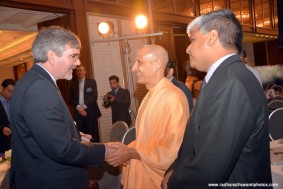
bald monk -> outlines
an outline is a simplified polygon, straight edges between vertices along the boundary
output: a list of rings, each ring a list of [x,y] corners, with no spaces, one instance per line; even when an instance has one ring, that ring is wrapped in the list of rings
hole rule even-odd
[[[106,161],[113,166],[117,166],[125,162],[122,173],[122,181],[123,189],[154,189],[161,188],[161,181],[166,170],[176,157],[184,134],[184,130],[190,113],[186,96],[181,90],[164,77],[164,73],[168,60],[168,53],[163,47],[156,45],[146,45],[137,52],[135,63],[132,67],[132,72],[136,73],[138,83],[144,84],[149,91],[141,103],[136,120],[136,140],[131,143],[127,146],[120,143],[111,144],[110,147],[115,148],[115,152],[109,155]]]

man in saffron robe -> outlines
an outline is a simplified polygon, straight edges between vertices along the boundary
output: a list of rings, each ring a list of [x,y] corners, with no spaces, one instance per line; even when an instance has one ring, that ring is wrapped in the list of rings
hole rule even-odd
[[[131,70],[137,75],[137,82],[145,85],[149,91],[141,103],[136,120],[136,140],[131,143],[127,146],[120,143],[111,144],[111,148],[116,148],[116,151],[105,160],[115,167],[125,162],[122,174],[122,181],[123,189],[154,189],[161,188],[161,181],[166,170],[176,157],[183,137],[185,126],[189,116],[189,109],[187,99],[183,92],[163,76],[168,60],[168,53],[163,47],[156,45],[146,45],[137,52],[136,60]]]

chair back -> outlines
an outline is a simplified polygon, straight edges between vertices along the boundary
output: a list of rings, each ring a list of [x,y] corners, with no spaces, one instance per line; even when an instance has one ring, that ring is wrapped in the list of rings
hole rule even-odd
[[[99,176],[97,175],[99,179],[97,181],[101,189],[120,189],[122,188],[121,183],[121,167],[114,167],[110,165],[106,164],[104,166],[100,168],[100,174]],[[126,132],[128,129],[128,125],[123,121],[116,121],[112,126],[109,137],[109,142],[122,142],[123,137]]]
[[[122,140],[122,144],[123,143],[127,145],[131,143],[132,141],[136,139],[136,129],[135,127],[131,127],[131,128],[127,130],[127,131],[124,135]]]
[[[272,98],[271,101],[271,102],[276,100],[280,100],[283,101],[283,96],[276,96]]]
[[[128,129],[128,125],[123,121],[118,121],[116,122],[112,125],[112,126],[109,137],[109,142],[122,142],[123,137],[126,132]]]
[[[275,100],[271,101],[268,105],[268,109],[272,111],[278,109],[278,108],[282,108],[283,106],[283,100]]]
[[[271,114],[269,116],[269,135],[271,140],[276,140],[282,138],[283,138],[283,108],[279,108],[271,112]]]

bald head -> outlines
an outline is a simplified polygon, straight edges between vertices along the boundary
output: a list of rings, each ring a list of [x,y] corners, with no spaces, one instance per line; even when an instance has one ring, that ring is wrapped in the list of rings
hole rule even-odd
[[[145,58],[148,59],[154,60],[155,59],[159,59],[161,63],[160,67],[161,66],[164,70],[166,66],[168,61],[168,52],[161,46],[153,44],[149,45],[144,45],[139,51],[139,53],[143,53]]]
[[[135,64],[133,66],[131,70],[137,74],[137,79],[138,83],[145,84],[148,89],[149,89],[159,83],[159,82],[163,77],[164,79],[164,73],[168,60],[168,54],[166,50],[162,47],[158,45],[152,44],[150,45],[146,45],[144,46],[137,52]]]

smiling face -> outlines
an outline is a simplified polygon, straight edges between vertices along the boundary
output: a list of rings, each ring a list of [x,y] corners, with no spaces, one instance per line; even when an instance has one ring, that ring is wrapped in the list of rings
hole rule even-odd
[[[63,56],[56,56],[56,68],[57,78],[55,79],[62,79],[71,80],[73,75],[72,74],[74,69],[81,64],[80,59],[79,61],[80,50],[75,48],[72,48],[68,46],[66,46],[65,50],[62,55]]]
[[[148,52],[147,48],[142,48],[142,49],[138,51],[134,65],[132,67],[132,72],[136,73],[137,78],[137,82],[141,84],[145,84],[146,86],[150,86],[152,83],[154,79],[156,74],[155,71],[154,64],[153,64],[156,60],[155,56],[151,53]]]

